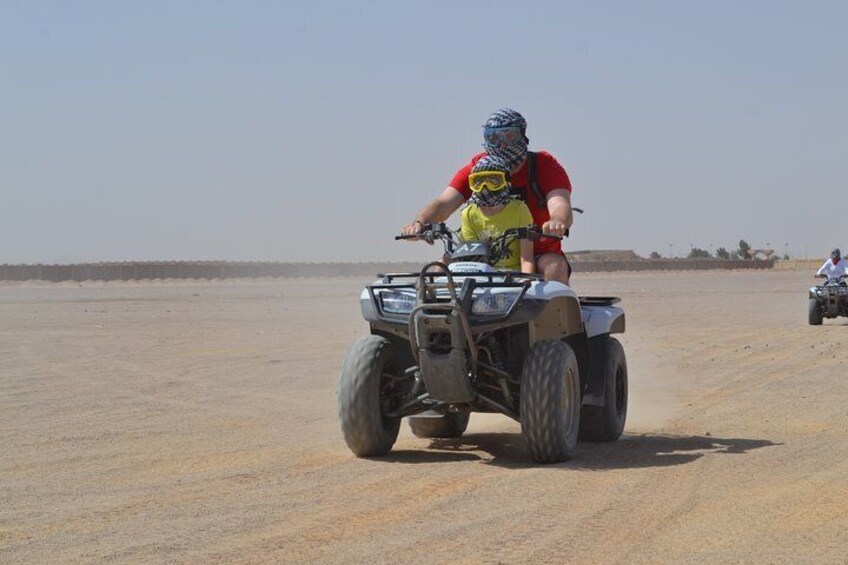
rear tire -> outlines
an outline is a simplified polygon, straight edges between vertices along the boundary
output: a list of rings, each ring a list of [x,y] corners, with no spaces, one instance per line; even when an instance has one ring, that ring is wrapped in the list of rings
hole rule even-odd
[[[466,429],[469,422],[470,413],[466,412],[450,412],[439,418],[417,417],[409,417],[409,425],[411,430],[414,435],[420,438],[457,438],[462,436]]]
[[[521,388],[520,418],[522,430],[534,461],[541,463],[557,463],[570,459],[576,451],[580,418],[580,380],[577,358],[571,347],[563,342],[555,340],[545,340],[535,343],[530,349],[523,365]]]
[[[595,442],[609,442],[617,440],[623,432],[626,420],[628,399],[628,378],[626,360],[624,350],[620,342],[614,338],[608,338],[604,368],[604,384],[605,390],[603,407],[591,406],[582,406],[580,425],[580,439]]]
[[[822,325],[822,312],[817,299],[812,298],[809,299],[808,312],[808,320],[810,325]]]
[[[390,342],[382,337],[370,335],[361,337],[354,342],[349,349],[344,360],[339,381],[339,417],[345,441],[353,453],[360,457],[367,457],[383,455],[390,451],[397,438],[400,424],[400,418],[388,418],[383,415],[384,396],[393,378],[399,376]]]

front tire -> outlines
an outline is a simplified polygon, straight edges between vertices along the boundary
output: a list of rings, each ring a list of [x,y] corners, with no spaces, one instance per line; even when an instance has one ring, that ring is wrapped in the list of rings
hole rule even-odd
[[[533,459],[540,463],[557,463],[570,459],[576,451],[580,417],[580,379],[576,355],[570,346],[563,342],[555,340],[545,340],[535,343],[529,350],[522,371],[520,417],[522,431],[527,441]]]
[[[339,417],[345,442],[354,454],[360,457],[368,457],[384,455],[390,451],[396,440],[399,431],[400,419],[385,417],[383,407],[386,403],[386,396],[391,388],[392,381],[398,377],[398,372],[390,342],[382,337],[370,335],[361,337],[354,342],[349,349],[344,360],[339,381]]]
[[[811,298],[810,297],[808,307],[808,317],[809,325],[822,325],[822,312],[817,299]]]
[[[413,416],[409,418],[409,425],[412,432],[416,437],[423,438],[457,438],[462,436],[466,429],[469,422],[470,414],[467,412],[449,412],[440,418],[418,417]]]
[[[628,377],[626,360],[624,350],[620,342],[614,338],[609,338],[606,346],[604,369],[604,386],[605,390],[603,407],[591,406],[582,406],[580,425],[580,439],[595,442],[609,442],[617,440],[623,432],[626,420],[628,400]]]

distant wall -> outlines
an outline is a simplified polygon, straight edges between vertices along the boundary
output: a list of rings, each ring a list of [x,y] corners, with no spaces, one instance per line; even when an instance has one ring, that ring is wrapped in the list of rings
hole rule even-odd
[[[780,270],[807,271],[817,271],[824,261],[824,259],[798,260],[793,260],[788,260],[775,261],[775,269]]]
[[[395,263],[383,262],[361,263],[285,263],[263,262],[125,262],[121,263],[107,263],[60,265],[0,265],[0,280],[9,281],[41,280],[53,282],[95,280],[208,279],[283,277],[373,276],[378,273],[391,272],[413,272],[421,267],[421,263]],[[769,269],[777,265],[781,268],[788,268],[789,262],[695,259],[662,259],[657,260],[603,261],[574,261],[574,272],[592,272],[670,270],[762,269]]]
[[[575,262],[582,261],[625,261],[638,260],[643,259],[632,250],[569,250],[568,254],[569,258]]]
[[[280,277],[353,276],[371,276],[380,272],[413,271],[421,267],[420,263],[284,263],[262,262],[134,262],[58,265],[0,265],[0,280],[9,281],[40,280],[57,282],[66,281],[105,280],[186,279],[212,279]]]

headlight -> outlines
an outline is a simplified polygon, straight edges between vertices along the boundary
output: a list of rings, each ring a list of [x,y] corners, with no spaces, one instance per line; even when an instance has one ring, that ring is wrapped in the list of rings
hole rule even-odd
[[[409,314],[415,306],[416,298],[416,294],[397,291],[386,290],[379,294],[379,298],[382,310],[387,313],[394,314]]]
[[[486,315],[502,315],[508,312],[519,296],[520,292],[508,292],[496,293],[486,292],[478,295],[473,298],[471,311],[473,314]]]

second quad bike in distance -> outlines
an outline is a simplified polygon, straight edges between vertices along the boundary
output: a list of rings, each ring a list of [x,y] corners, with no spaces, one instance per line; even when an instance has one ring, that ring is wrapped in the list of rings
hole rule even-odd
[[[539,463],[558,463],[573,457],[579,440],[614,442],[623,432],[627,413],[628,377],[624,348],[612,335],[625,331],[625,314],[615,297],[580,297],[567,285],[532,274],[498,270],[491,266],[508,253],[510,241],[544,237],[536,226],[509,230],[493,241],[457,243],[454,234],[442,223],[426,224],[420,237],[430,242],[442,240],[450,263],[431,262],[415,273],[386,273],[360,293],[361,311],[371,330],[352,344],[344,360],[339,383],[339,415],[345,441],[354,454],[363,458],[388,454],[397,439],[401,419],[408,418],[412,433],[423,438],[458,438],[465,432],[471,412],[501,413],[520,422],[532,458]]]
[[[808,294],[808,321],[810,325],[822,325],[823,318],[834,318],[842,316],[848,317],[848,286],[845,281],[847,275],[841,275],[834,278],[829,278],[825,275],[817,275],[817,278],[827,279],[823,284],[810,287]]]

